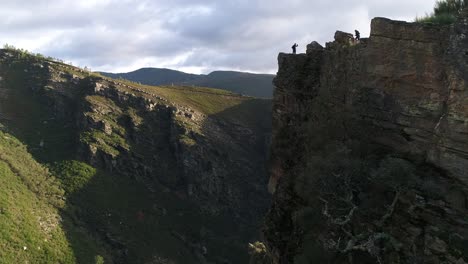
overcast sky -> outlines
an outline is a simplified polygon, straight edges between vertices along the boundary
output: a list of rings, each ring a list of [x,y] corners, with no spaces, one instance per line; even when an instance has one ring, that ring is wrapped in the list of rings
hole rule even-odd
[[[364,38],[369,34],[369,25],[371,18],[378,16],[410,21],[431,11],[435,1],[429,0],[228,0],[40,0],[0,0],[0,42],[6,43],[50,56],[56,57],[80,66],[87,66],[94,70],[117,72],[125,72],[144,67],[163,67],[196,73],[207,73],[213,70],[240,70],[245,71],[275,73],[277,69],[276,57],[279,52],[289,52],[291,45],[295,42],[299,43],[298,52],[304,52],[307,44],[315,40],[323,44],[332,40],[335,30],[351,32],[358,28]]]

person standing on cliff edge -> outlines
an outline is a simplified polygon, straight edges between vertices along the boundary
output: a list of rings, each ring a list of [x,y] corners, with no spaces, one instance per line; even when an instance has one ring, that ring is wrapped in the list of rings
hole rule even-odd
[[[358,42],[360,39],[360,32],[357,30],[355,30],[355,38]]]
[[[298,46],[297,42],[296,44],[295,42],[294,45],[292,47],[293,54],[296,54],[296,49]]]

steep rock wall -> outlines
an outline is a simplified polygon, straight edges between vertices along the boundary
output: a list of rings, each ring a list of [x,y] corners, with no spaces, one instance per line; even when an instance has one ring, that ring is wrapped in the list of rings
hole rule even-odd
[[[83,106],[84,110],[80,123],[81,131],[98,131],[107,135],[120,134],[126,143],[117,146],[117,152],[109,151],[98,144],[85,144],[82,153],[91,163],[135,177],[148,183],[149,188],[154,184],[163,184],[174,191],[179,192],[181,196],[197,200],[202,208],[215,215],[226,210],[242,217],[243,221],[254,218],[258,219],[268,199],[261,185],[266,180],[262,176],[265,171],[264,163],[265,155],[263,145],[268,134],[259,134],[250,127],[239,126],[216,118],[210,117],[193,109],[172,103],[154,94],[148,94],[141,90],[134,90],[129,86],[119,83],[93,79],[88,85],[92,90]],[[134,93],[143,93],[148,99]],[[97,101],[106,100],[107,104]],[[123,85],[126,90],[119,89]],[[259,199],[260,203],[252,202]]]
[[[279,54],[279,69],[275,84],[273,119],[272,165],[269,189],[275,192],[274,203],[267,217],[265,228],[265,236],[275,263],[427,263],[467,263],[468,224],[465,219],[468,212],[468,127],[467,53],[467,18],[466,14],[453,26],[434,26],[377,18],[372,21],[370,38],[356,41],[343,32],[336,32],[335,41],[323,48],[315,42],[309,45],[306,54]]]

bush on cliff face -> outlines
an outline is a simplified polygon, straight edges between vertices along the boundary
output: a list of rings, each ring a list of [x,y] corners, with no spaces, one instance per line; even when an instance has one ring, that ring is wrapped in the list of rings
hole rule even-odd
[[[445,0],[441,1],[437,1],[436,5],[434,9],[434,13],[435,15],[448,14],[459,15],[464,8],[468,6],[468,1],[466,0]]]
[[[416,22],[428,23],[441,24],[450,24],[455,22],[457,17],[462,11],[464,8],[468,7],[468,0],[443,0],[441,1],[437,1],[434,9],[433,13],[430,14],[423,17],[417,17]]]
[[[268,250],[264,243],[258,241],[253,243],[249,243],[248,248],[249,254],[251,257],[249,264],[273,264],[269,256]]]
[[[324,262],[327,254],[341,253],[346,254],[352,254],[356,252],[364,252],[369,260],[379,259],[381,251],[397,249],[398,241],[390,235],[379,230],[391,216],[402,192],[417,185],[419,181],[415,166],[406,160],[389,156],[374,155],[373,151],[367,153],[350,143],[334,141],[314,151],[308,156],[306,168],[303,173],[299,174],[295,186],[296,192],[304,202],[303,207],[295,213],[294,220],[301,231],[297,232],[303,234],[301,253],[295,258],[295,263],[311,263],[319,258]],[[375,227],[361,225],[362,219],[375,223]],[[326,235],[317,238],[316,234],[324,233],[323,230],[329,230]]]
[[[62,183],[63,187],[68,194],[78,191],[85,186],[88,182],[96,173],[96,169],[92,167],[85,163],[77,161],[72,160],[70,161],[64,161],[56,163],[51,167],[52,172],[58,177]]]

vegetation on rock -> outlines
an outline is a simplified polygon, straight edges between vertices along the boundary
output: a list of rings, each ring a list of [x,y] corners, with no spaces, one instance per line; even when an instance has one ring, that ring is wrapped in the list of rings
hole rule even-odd
[[[425,16],[416,18],[416,22],[426,23],[443,24],[451,24],[455,22],[457,18],[466,7],[468,7],[468,0],[441,0],[436,2],[433,13]]]
[[[96,169],[92,167],[85,163],[73,160],[58,162],[52,165],[51,168],[52,173],[60,180],[64,189],[66,193],[70,194],[83,189],[96,173]]]

